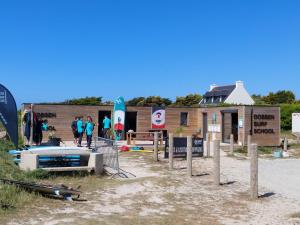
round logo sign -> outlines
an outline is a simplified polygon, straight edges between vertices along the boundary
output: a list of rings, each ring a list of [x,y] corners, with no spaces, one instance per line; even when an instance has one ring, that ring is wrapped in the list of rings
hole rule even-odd
[[[153,125],[158,127],[166,125],[165,124],[165,110],[159,110],[155,111],[152,115],[152,123]]]

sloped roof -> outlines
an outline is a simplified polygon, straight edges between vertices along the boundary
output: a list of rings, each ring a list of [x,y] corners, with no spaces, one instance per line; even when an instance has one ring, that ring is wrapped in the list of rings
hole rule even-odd
[[[210,97],[217,97],[224,96],[228,97],[233,91],[236,87],[236,85],[229,85],[225,86],[219,86],[214,88],[210,91],[206,92],[203,97],[205,98]]]

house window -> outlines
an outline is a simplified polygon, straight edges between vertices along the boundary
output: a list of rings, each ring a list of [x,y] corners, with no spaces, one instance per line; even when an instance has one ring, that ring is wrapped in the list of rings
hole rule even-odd
[[[186,112],[181,112],[180,117],[180,126],[188,126],[188,113]]]

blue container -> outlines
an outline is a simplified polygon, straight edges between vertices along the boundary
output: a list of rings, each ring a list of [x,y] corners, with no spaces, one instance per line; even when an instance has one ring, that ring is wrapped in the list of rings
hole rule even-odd
[[[275,150],[273,154],[274,157],[277,158],[282,158],[283,157],[282,152],[282,150],[278,150],[280,149],[276,150]]]

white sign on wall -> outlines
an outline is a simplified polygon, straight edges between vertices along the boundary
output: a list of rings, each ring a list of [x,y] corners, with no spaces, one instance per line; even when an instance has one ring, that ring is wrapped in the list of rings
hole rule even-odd
[[[216,133],[217,131],[217,133],[221,132],[221,128],[220,124],[209,124],[208,127],[208,132],[211,132]]]
[[[244,126],[244,120],[245,119],[241,118],[239,120],[239,128],[243,128]]]
[[[300,133],[300,113],[293,113],[292,116],[292,133]]]

